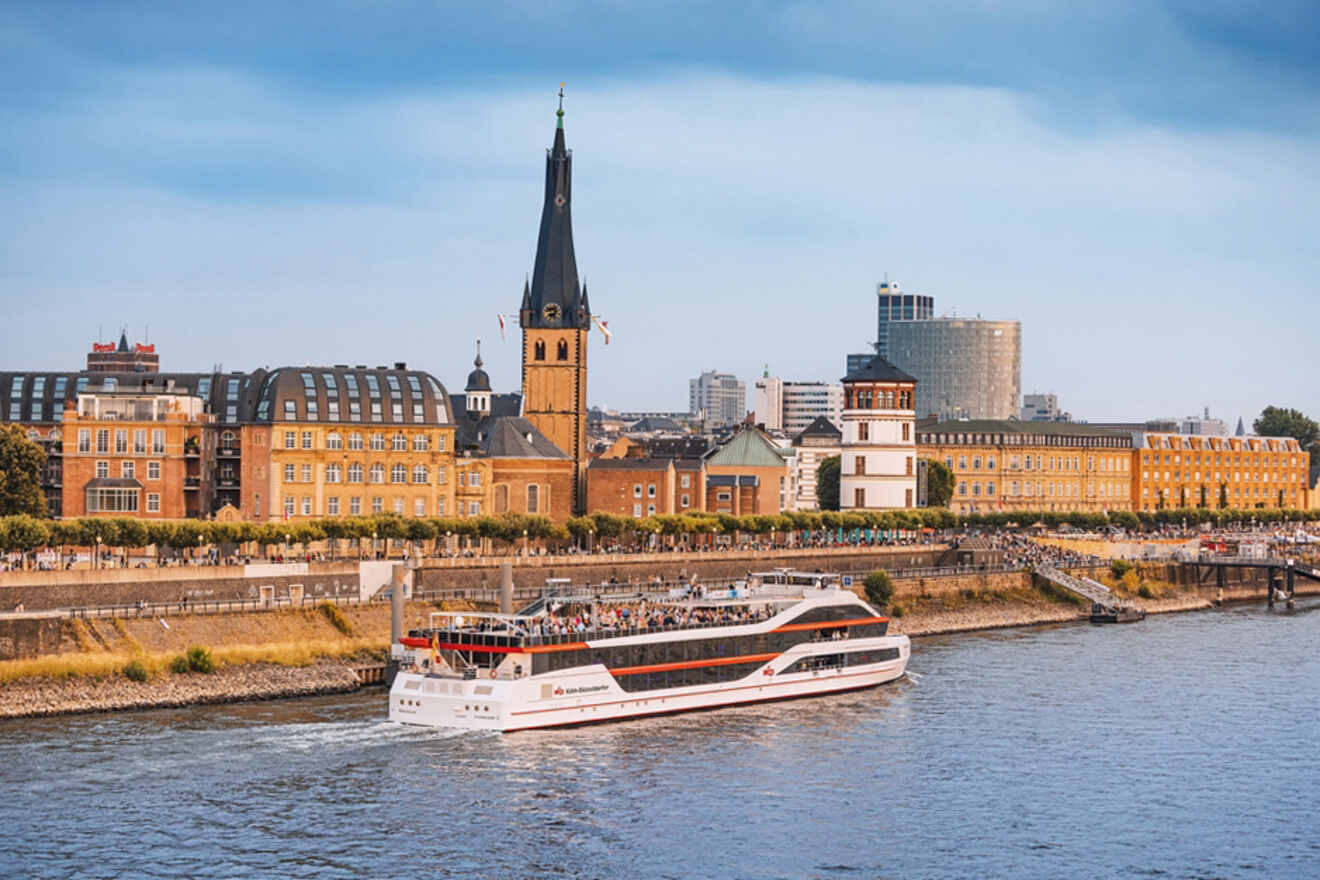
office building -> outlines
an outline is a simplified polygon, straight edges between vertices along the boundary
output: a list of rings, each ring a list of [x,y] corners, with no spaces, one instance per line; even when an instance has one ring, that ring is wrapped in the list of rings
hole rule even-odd
[[[1021,411],[1021,420],[1037,422],[1068,422],[1072,421],[1071,414],[1060,410],[1057,395],[1050,393],[1046,394],[1028,394],[1023,396],[1023,403]]]
[[[916,379],[916,412],[923,418],[934,416],[939,419],[1009,419],[1018,415],[1020,397],[1021,331],[1020,322],[959,318],[935,318],[927,320],[889,322],[888,345],[890,363]]]
[[[886,280],[877,284],[877,298],[878,320],[875,353],[883,357],[889,358],[888,340],[889,336],[888,329],[891,322],[901,321],[928,320],[934,316],[934,298],[930,296],[907,294],[901,293],[898,283]]]
[[[707,426],[712,427],[733,425],[742,422],[746,415],[746,384],[733,375],[710,370],[689,381],[689,413],[693,418],[704,420]]]
[[[820,417],[825,417],[838,429],[841,425],[843,385],[820,382],[791,382],[766,375],[755,382],[754,422],[769,431],[781,431],[792,437],[799,434]]]

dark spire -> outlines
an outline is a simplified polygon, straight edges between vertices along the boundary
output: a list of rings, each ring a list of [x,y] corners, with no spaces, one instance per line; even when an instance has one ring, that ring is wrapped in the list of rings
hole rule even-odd
[[[580,309],[581,309],[583,326],[590,327],[591,317],[591,313],[588,296],[587,285],[584,278],[581,288]]]
[[[465,387],[465,392],[490,392],[491,388],[488,374],[483,369],[484,364],[480,354],[480,342],[478,338],[476,356],[474,360],[474,370],[469,373]],[[470,412],[477,411],[475,407],[467,407]],[[468,402],[472,402],[470,396]]]
[[[126,330],[121,330],[121,337],[119,341],[117,351],[120,352],[128,352],[130,351],[126,335]]]
[[[544,203],[530,288],[526,288],[520,319],[523,327],[557,327],[584,328],[589,325],[582,312],[580,291],[571,228],[571,211],[572,155],[566,147],[563,125],[562,84],[553,147],[547,153]]]
[[[531,307],[530,284],[529,280],[525,277],[525,282],[522,303],[519,310],[523,313],[530,311]]]

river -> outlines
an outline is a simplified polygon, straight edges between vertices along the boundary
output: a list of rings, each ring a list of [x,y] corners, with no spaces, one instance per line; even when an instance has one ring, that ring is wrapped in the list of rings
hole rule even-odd
[[[395,727],[384,721],[384,692],[279,702],[0,722],[0,871],[3,877],[627,877],[631,878],[1320,877],[1320,603],[1311,600],[1295,613],[1251,607],[1158,617],[1127,626],[1066,625],[916,640],[908,680],[856,694],[574,729],[498,736]]]

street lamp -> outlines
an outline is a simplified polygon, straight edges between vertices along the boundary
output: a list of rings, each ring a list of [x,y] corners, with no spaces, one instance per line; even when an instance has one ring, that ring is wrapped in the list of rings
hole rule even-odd
[[[95,545],[94,550],[93,569],[100,569],[100,551],[101,539],[99,534],[94,534],[94,539]]]
[[[197,553],[197,557],[198,563],[200,566],[200,557],[201,549],[204,539],[200,533],[197,538],[198,548]]]
[[[371,536],[372,542],[372,547],[371,547],[373,559],[376,557],[376,551],[375,546],[377,538],[377,531],[373,529]]]
[[[588,529],[588,554],[594,553],[594,528],[590,527]]]
[[[529,539],[529,533],[527,529],[524,529],[522,533],[524,542],[523,551],[523,556],[530,556]]]
[[[451,542],[452,530],[447,530],[445,534],[446,540],[445,550],[447,555],[453,553]]]

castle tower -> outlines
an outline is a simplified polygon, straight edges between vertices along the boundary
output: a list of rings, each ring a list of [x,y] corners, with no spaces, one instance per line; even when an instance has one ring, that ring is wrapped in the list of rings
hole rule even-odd
[[[521,307],[523,416],[574,461],[574,492],[572,508],[575,513],[585,512],[587,343],[591,316],[585,285],[579,285],[571,228],[571,189],[572,155],[565,147],[562,87],[553,146],[547,153],[545,195],[531,283],[525,283]]]

